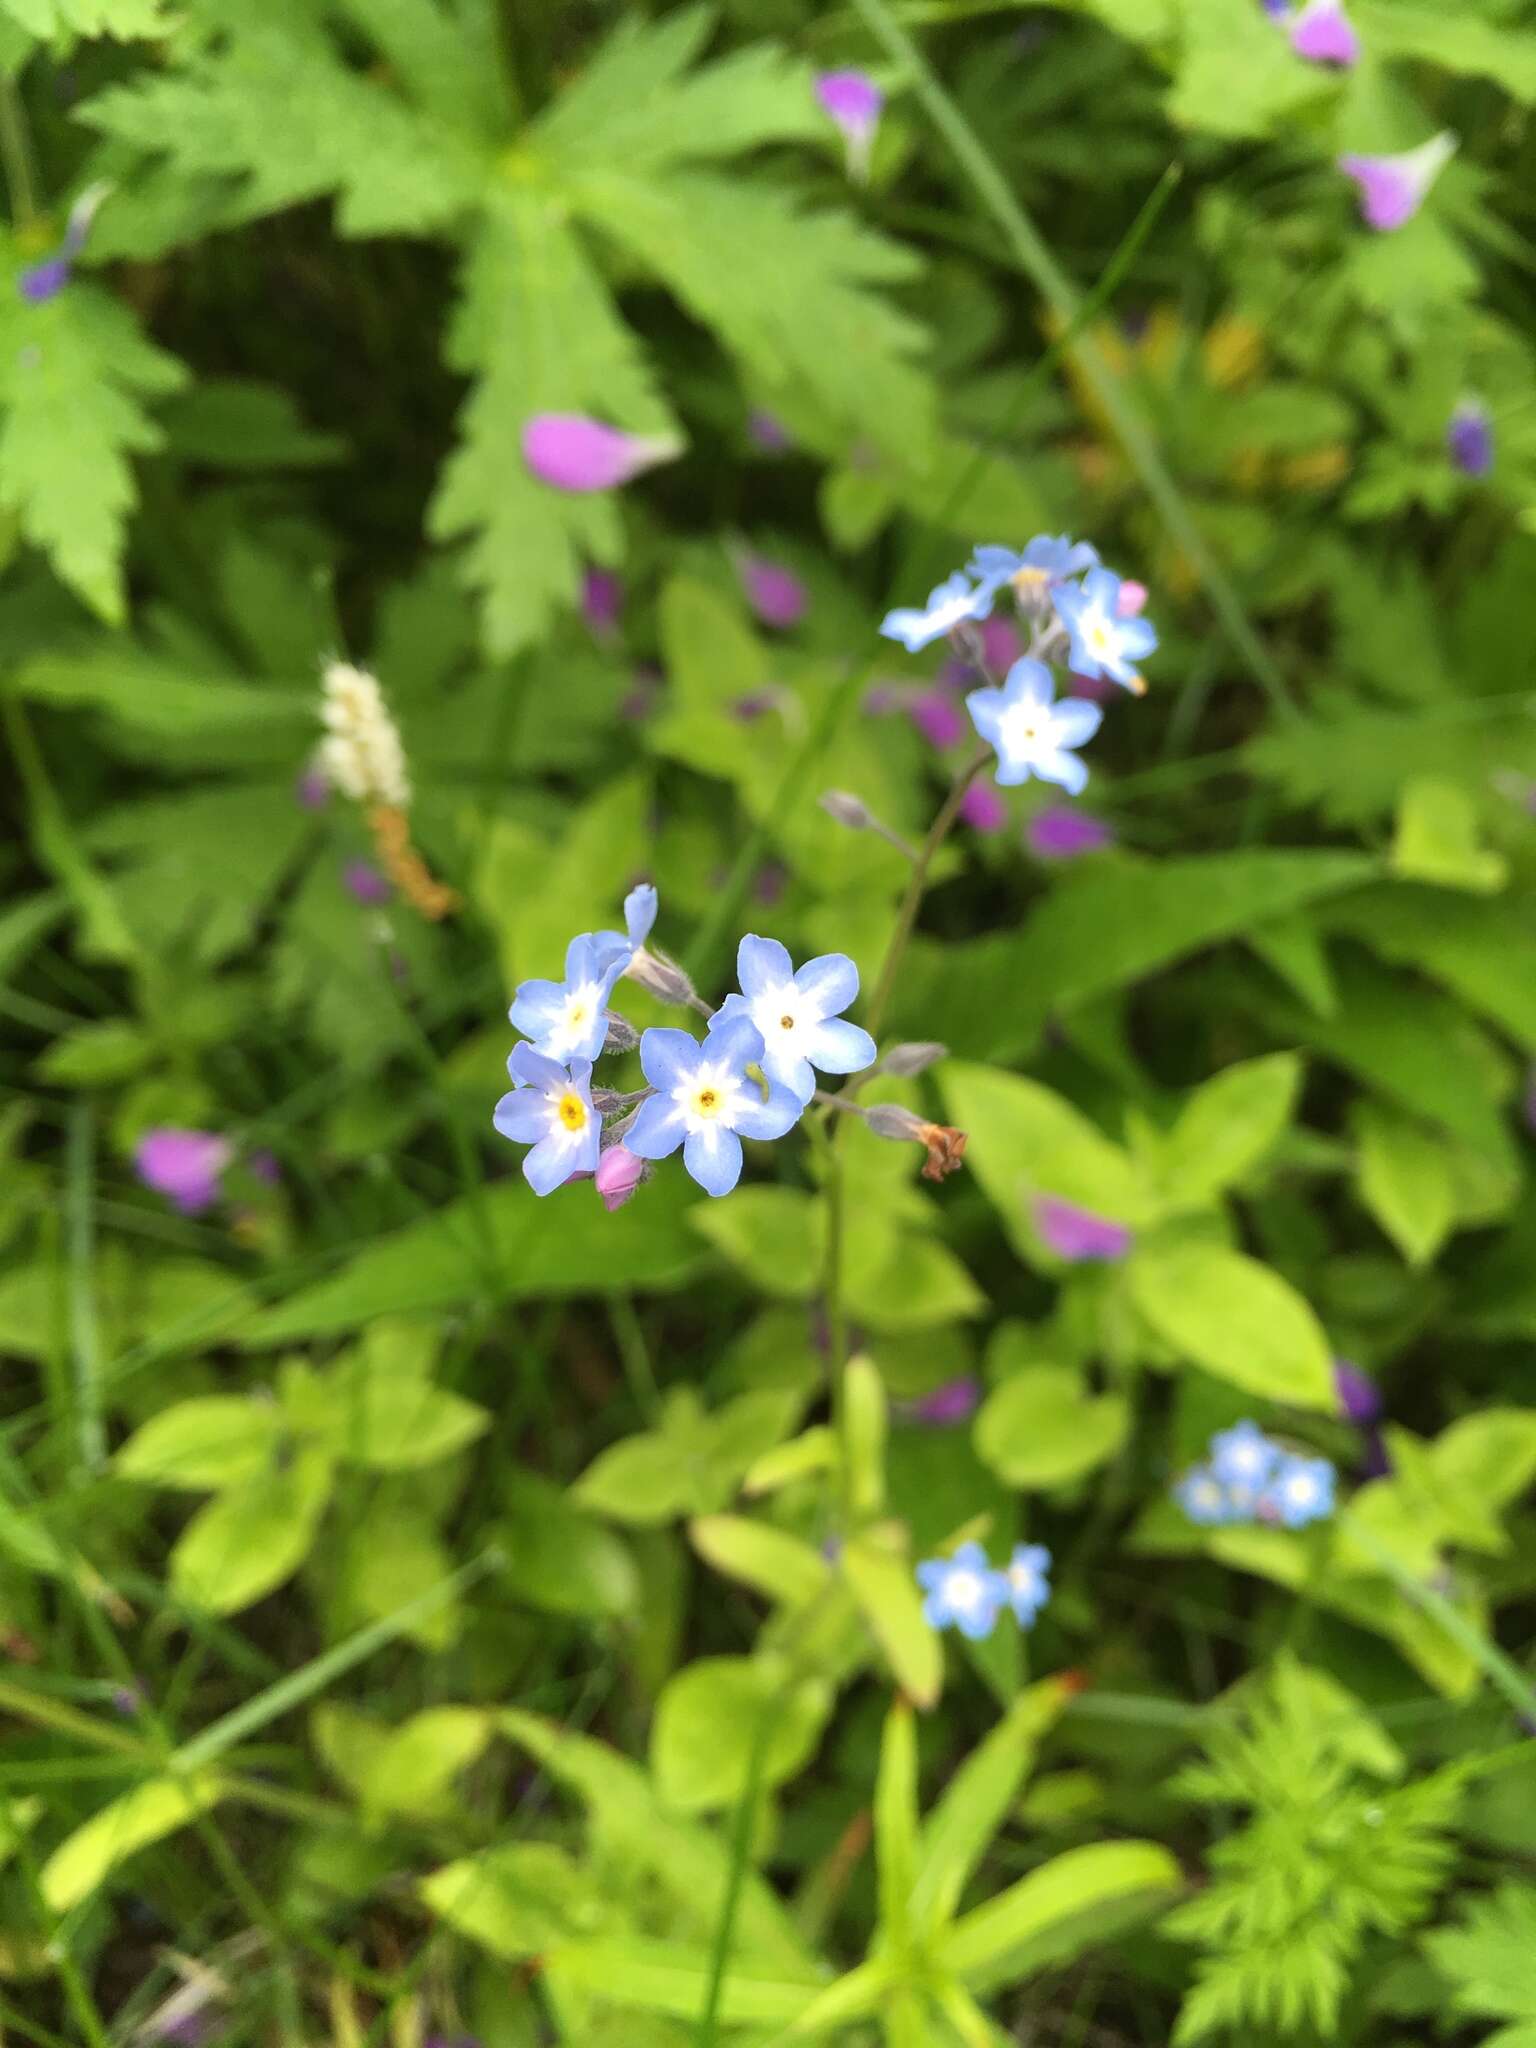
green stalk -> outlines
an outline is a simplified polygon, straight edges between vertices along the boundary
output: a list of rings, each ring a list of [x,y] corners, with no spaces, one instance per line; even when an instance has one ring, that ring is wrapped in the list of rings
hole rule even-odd
[[[736,1917],[745,1880],[752,1831],[775,1717],[776,1701],[765,1701],[760,1709],[748,1765],[747,1780],[733,1820],[730,1849],[731,1861],[711,1951],[704,2006],[696,2038],[696,2048],[716,2048],[718,2037],[718,2017],[732,1947]]]
[[[98,1473],[106,1464],[107,1446],[102,1397],[100,1348],[94,1294],[94,1125],[92,1104],[80,1099],[71,1109],[67,1145],[67,1213],[69,1344],[73,1371],[75,1421],[80,1462],[88,1474]]]
[[[1478,1631],[1448,1599],[1414,1575],[1378,1536],[1356,1518],[1349,1525],[1349,1538],[1367,1550],[1403,1595],[1441,1628],[1446,1635],[1476,1663],[1493,1686],[1524,1719],[1536,1721],[1536,1686],[1514,1662]]]
[[[969,183],[1006,238],[1018,265],[1068,330],[1078,328],[1083,301],[966,118],[911,37],[895,18],[886,0],[853,0],[854,8],[883,49],[901,68]],[[1211,552],[1150,431],[1090,335],[1078,331],[1071,342],[1072,355],[1169,530],[1193,564],[1226,635],[1278,711],[1294,715],[1295,710],[1286,681],[1253,628],[1232,581]]]

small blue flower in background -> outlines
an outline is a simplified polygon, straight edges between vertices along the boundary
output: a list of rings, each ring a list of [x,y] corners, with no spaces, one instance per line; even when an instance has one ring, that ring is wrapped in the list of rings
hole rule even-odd
[[[984,619],[992,608],[994,589],[975,587],[962,572],[956,572],[944,583],[932,590],[923,609],[901,608],[890,610],[882,620],[879,630],[882,635],[900,641],[910,653],[918,651],[964,622]]]
[[[1071,668],[1091,680],[1106,677],[1137,694],[1145,693],[1146,684],[1133,664],[1155,651],[1159,640],[1149,621],[1139,616],[1122,616],[1120,609],[1122,579],[1106,568],[1093,568],[1079,585],[1064,585],[1056,591],[1056,609],[1069,634]]]
[[[508,1058],[508,1069],[515,1086],[496,1105],[493,1121],[499,1133],[513,1142],[532,1146],[523,1163],[523,1173],[534,1193],[545,1196],[576,1174],[594,1173],[598,1164],[602,1121],[593,1108],[590,1091],[591,1062],[584,1058],[572,1059],[569,1068],[540,1054],[531,1045],[519,1043]]]
[[[916,1577],[925,1594],[923,1616],[928,1625],[938,1631],[952,1625],[973,1641],[990,1636],[1008,1593],[1004,1575],[993,1571],[980,1544],[970,1542],[961,1545],[950,1558],[924,1560],[916,1566]]]
[[[1218,1526],[1234,1519],[1231,1501],[1226,1488],[1208,1466],[1197,1466],[1183,1476],[1174,1489],[1175,1498],[1191,1521],[1201,1526]]]
[[[1215,1526],[1258,1522],[1298,1529],[1334,1513],[1336,1472],[1330,1460],[1291,1453],[1251,1421],[1244,1421],[1211,1437],[1208,1463],[1193,1467],[1174,1484],[1173,1495],[1189,1519],[1200,1526]]]
[[[631,957],[631,945],[615,933],[582,934],[571,941],[566,954],[564,982],[531,979],[518,985],[509,1020],[532,1041],[536,1051],[553,1061],[593,1060],[601,1053],[607,1034],[606,1006],[614,985]]]
[[[877,1047],[868,1033],[839,1015],[859,994],[859,973],[851,959],[839,953],[816,957],[795,972],[789,951],[777,941],[748,934],[738,948],[738,977],[742,993],[728,996],[716,1016],[721,1019],[745,1015],[763,1039],[762,1066],[770,1081],[791,1091],[801,1105],[809,1103],[816,1087],[813,1069],[838,1076],[857,1072],[873,1063]]]
[[[681,1029],[654,1026],[642,1034],[639,1059],[647,1080],[658,1092],[643,1103],[623,1141],[635,1156],[658,1161],[682,1146],[686,1171],[708,1194],[721,1197],[735,1188],[743,1163],[741,1136],[769,1140],[783,1136],[800,1119],[802,1104],[788,1088],[772,1083],[766,1099],[745,1068],[764,1059],[764,1040],[747,1015],[718,1016],[712,1021],[703,1044]]]
[[[1028,1629],[1049,1600],[1051,1591],[1048,1578],[1052,1557],[1050,1550],[1043,1545],[1016,1545],[1008,1563],[999,1575],[1003,1582],[1005,1600],[1012,1608],[1021,1627]]]
[[[1335,1504],[1335,1468],[1328,1459],[1297,1456],[1284,1456],[1265,1491],[1259,1512],[1270,1511],[1287,1528],[1299,1528],[1332,1515]]]
[[[655,923],[658,910],[658,893],[653,883],[640,883],[624,898],[623,911],[629,944],[632,950],[637,950],[645,944]]]
[[[1047,589],[1100,564],[1097,550],[1087,542],[1074,542],[1067,536],[1040,535],[1031,540],[1021,552],[994,545],[976,547],[966,570],[992,596],[1006,583],[1013,583],[1022,595]]]
[[[977,733],[997,750],[998,764],[996,779],[1001,785],[1015,785],[1034,777],[1058,785],[1077,795],[1087,785],[1088,771],[1072,750],[1082,745],[1097,731],[1103,716],[1098,706],[1080,698],[1054,702],[1054,681],[1048,668],[1027,656],[1014,663],[1003,685],[970,691],[966,699]]]

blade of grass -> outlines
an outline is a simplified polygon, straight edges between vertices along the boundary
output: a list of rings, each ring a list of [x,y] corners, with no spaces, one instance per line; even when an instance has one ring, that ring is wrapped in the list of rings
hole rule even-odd
[[[1433,1588],[1414,1576],[1370,1528],[1356,1518],[1349,1523],[1349,1537],[1372,1556],[1385,1574],[1411,1603],[1438,1625],[1454,1643],[1475,1661],[1487,1679],[1525,1720],[1536,1721],[1536,1684],[1496,1645],[1483,1636],[1450,1601]]]
[[[1071,344],[1109,302],[1183,175],[1177,166],[1170,166],[1149,195],[1092,291],[1081,301],[1061,334],[1051,342],[1022,379],[990,445],[978,447],[939,508],[908,545],[891,587],[893,599],[902,593],[927,547],[997,456],[997,448]],[[791,758],[768,807],[746,837],[711,912],[698,929],[684,965],[692,978],[701,979],[726,933],[733,927],[775,822],[784,817],[832,735],[847,706],[881,657],[878,643],[866,660],[851,670],[827,697],[799,749]]]
[[[87,1473],[99,1472],[106,1462],[107,1447],[101,1384],[101,1365],[94,1291],[94,1223],[93,1190],[95,1137],[93,1106],[83,1099],[75,1104],[70,1115],[67,1150],[67,1233],[69,1333],[78,1456]]]
[[[744,1884],[753,1827],[775,1716],[776,1701],[762,1704],[754,1732],[745,1786],[734,1817],[730,1847],[730,1865],[711,1951],[704,2006],[696,2038],[696,2048],[717,2048],[718,2018],[733,1941],[735,1921]]]
[[[1286,681],[1253,627],[1232,582],[1208,546],[1151,433],[1081,321],[1082,300],[956,102],[884,0],[853,0],[854,9],[891,59],[902,67],[924,108],[980,200],[1005,235],[1018,264],[1071,334],[1071,351],[1162,518],[1192,564],[1229,639],[1277,710],[1294,716],[1295,710]]]

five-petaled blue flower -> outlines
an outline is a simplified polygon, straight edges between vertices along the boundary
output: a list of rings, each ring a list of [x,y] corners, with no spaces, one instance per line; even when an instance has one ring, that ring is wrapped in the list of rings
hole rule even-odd
[[[1040,535],[1031,540],[1021,552],[997,545],[977,546],[967,566],[967,573],[992,595],[1009,582],[1027,600],[1082,572],[1099,566],[1100,558],[1096,549],[1088,542],[1074,542],[1067,536]]]
[[[508,1068],[515,1088],[500,1098],[494,1113],[495,1128],[510,1141],[532,1146],[523,1163],[524,1176],[535,1193],[544,1196],[576,1174],[596,1172],[600,1151],[601,1119],[594,1110],[590,1093],[591,1062],[585,1058],[573,1059],[568,1067],[544,1056],[527,1043],[518,1043],[508,1058]]]
[[[1266,1486],[1282,1457],[1280,1447],[1250,1419],[1215,1434],[1210,1441],[1210,1468],[1216,1479],[1228,1490],[1232,1506],[1240,1511],[1247,1511]]]
[[[1071,666],[1075,672],[1093,680],[1105,676],[1136,694],[1144,694],[1146,684],[1133,664],[1155,651],[1158,635],[1146,618],[1120,615],[1121,578],[1103,567],[1091,569],[1080,585],[1062,585],[1055,593],[1056,611],[1069,633]]]
[[[802,1106],[810,1102],[815,1089],[813,1068],[829,1074],[845,1075],[859,1071],[873,1063],[877,1047],[868,1033],[839,1015],[859,994],[859,973],[853,961],[841,953],[817,956],[795,972],[789,951],[778,941],[749,934],[740,941],[737,965],[741,994],[728,995],[716,1017],[748,1017],[763,1040],[761,1064],[770,1081],[788,1089]]]
[[[1285,1527],[1295,1529],[1331,1515],[1335,1504],[1335,1468],[1327,1458],[1283,1456],[1266,1489],[1259,1512],[1269,1510]]]
[[[607,1034],[606,1006],[614,985],[633,954],[629,941],[612,932],[576,936],[567,948],[564,982],[532,979],[518,985],[509,1020],[531,1040],[537,1051],[552,1061],[593,1060],[601,1053]]]
[[[991,1633],[1008,1593],[1004,1575],[992,1569],[979,1543],[962,1543],[950,1558],[924,1560],[916,1566],[916,1578],[924,1592],[923,1617],[936,1631],[952,1625],[971,1640],[981,1640]]]
[[[1203,1526],[1219,1526],[1237,1518],[1227,1488],[1209,1467],[1202,1465],[1192,1469],[1180,1479],[1174,1490],[1174,1496],[1191,1522]]]
[[[783,1136],[799,1119],[803,1106],[793,1093],[779,1083],[771,1084],[766,1098],[746,1067],[764,1060],[764,1041],[748,1015],[716,1016],[702,1044],[680,1028],[652,1027],[641,1036],[640,1059],[645,1076],[657,1092],[643,1103],[623,1141],[632,1154],[657,1161],[682,1146],[686,1171],[711,1195],[722,1196],[734,1189],[742,1168],[741,1136],[767,1140]]]
[[[900,641],[910,653],[918,651],[964,622],[984,620],[991,611],[996,587],[976,587],[962,572],[956,572],[942,584],[931,591],[924,609],[899,608],[888,611],[879,628],[881,635]]]
[[[1021,1544],[1015,1546],[1008,1563],[999,1575],[1003,1582],[1004,1595],[1022,1628],[1029,1628],[1049,1600],[1051,1590],[1048,1577],[1053,1555],[1045,1546]]]
[[[997,750],[997,781],[1004,785],[1019,784],[1033,777],[1062,786],[1075,796],[1086,786],[1089,771],[1071,750],[1090,740],[1102,721],[1099,706],[1081,698],[1054,702],[1054,680],[1044,664],[1027,656],[1014,663],[1001,687],[978,688],[965,698],[977,732]]]

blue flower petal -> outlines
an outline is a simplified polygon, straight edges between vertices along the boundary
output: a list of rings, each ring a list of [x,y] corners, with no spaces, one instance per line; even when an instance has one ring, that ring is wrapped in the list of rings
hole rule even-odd
[[[1025,701],[1038,705],[1049,705],[1054,701],[1055,687],[1051,672],[1044,664],[1030,656],[1023,656],[1012,665],[1007,674],[1002,689],[1002,695],[1009,707]]]
[[[878,1048],[869,1033],[844,1018],[829,1018],[817,1027],[807,1042],[807,1058],[822,1073],[842,1075],[858,1072],[874,1063]]]
[[[547,1195],[566,1182],[574,1173],[594,1170],[597,1162],[599,1135],[596,1119],[588,1118],[587,1133],[573,1134],[560,1129],[532,1147],[523,1162],[524,1176],[536,1195]]]
[[[802,1098],[789,1086],[778,1083],[770,1076],[770,1088],[766,1101],[747,1100],[736,1114],[735,1129],[745,1136],[760,1140],[773,1140],[783,1136],[800,1120],[806,1098]]]
[[[631,890],[624,900],[623,911],[629,943],[636,950],[644,944],[654,925],[658,909],[658,892],[652,883],[641,883]]]
[[[494,1126],[498,1133],[512,1142],[522,1144],[534,1144],[547,1134],[550,1120],[549,1107],[542,1094],[530,1088],[520,1088],[503,1095],[497,1103],[493,1115]]]
[[[1041,780],[1054,783],[1073,795],[1081,794],[1089,779],[1089,773],[1084,763],[1074,754],[1062,748],[1042,754],[1031,764],[1035,776]],[[1007,779],[1000,773],[997,779],[1001,782]]]
[[[750,998],[791,981],[793,977],[793,965],[788,951],[779,941],[749,934],[741,939],[738,949],[737,972],[740,989]]]
[[[859,974],[855,963],[845,954],[833,953],[815,957],[804,964],[793,976],[793,983],[803,1002],[812,1006],[817,1015],[824,1019],[836,1016],[858,997]]]
[[[684,1146],[684,1164],[691,1177],[710,1195],[718,1197],[729,1194],[737,1184],[742,1168],[743,1157],[740,1139],[717,1123],[687,1136]]]
[[[808,1059],[789,1055],[782,1051],[766,1051],[761,1062],[762,1067],[770,1082],[791,1093],[802,1108],[810,1102],[815,1092],[816,1082],[815,1073]]]
[[[1056,706],[1053,727],[1056,738],[1063,747],[1078,748],[1095,735],[1102,722],[1102,710],[1098,704],[1084,699],[1069,699]]]
[[[699,1043],[687,1031],[674,1027],[650,1027],[643,1032],[639,1049],[641,1067],[648,1082],[658,1090],[668,1091],[687,1079],[698,1066],[702,1053]]]
[[[701,1056],[713,1061],[721,1060],[737,1073],[749,1063],[762,1061],[765,1049],[762,1034],[745,1010],[729,1013],[719,1012],[711,1021]]]
[[[507,1062],[510,1073],[515,1080],[541,1093],[565,1088],[569,1077],[565,1066],[541,1053],[532,1044],[519,1044],[513,1048]]]
[[[682,1107],[668,1097],[656,1096],[643,1103],[623,1141],[628,1150],[639,1158],[659,1161],[673,1153],[684,1140],[686,1133],[686,1119]]]
[[[508,1016],[514,1027],[533,1040],[541,1039],[555,1023],[563,1010],[566,991],[563,984],[547,980],[530,980],[519,984]]]

